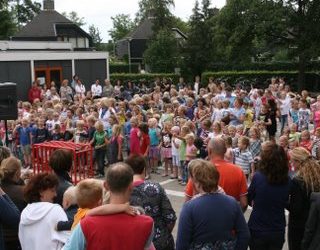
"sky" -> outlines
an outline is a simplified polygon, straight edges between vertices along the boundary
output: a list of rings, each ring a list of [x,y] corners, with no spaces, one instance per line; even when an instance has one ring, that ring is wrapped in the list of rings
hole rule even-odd
[[[87,24],[83,28],[88,32],[88,26],[92,24],[98,27],[102,37],[103,41],[106,42],[110,39],[108,32],[112,27],[112,22],[111,17],[120,14],[130,14],[132,20],[135,16],[135,14],[138,10],[138,4],[139,0],[72,0],[55,0],[55,9],[61,13],[65,11],[67,12],[76,11],[80,17],[84,17]],[[191,14],[194,6],[195,0],[175,0],[175,8],[172,9],[172,13],[186,21]],[[225,0],[212,0],[212,7],[220,8],[225,4]],[[42,0],[36,0],[34,1],[42,3]]]

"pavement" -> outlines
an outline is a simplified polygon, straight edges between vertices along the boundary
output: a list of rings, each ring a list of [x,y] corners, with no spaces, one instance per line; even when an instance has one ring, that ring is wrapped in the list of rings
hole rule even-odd
[[[178,224],[179,219],[181,210],[185,200],[184,195],[184,190],[185,186],[180,185],[176,179],[168,179],[168,177],[163,177],[160,175],[152,174],[151,179],[151,181],[157,182],[161,184],[165,190],[170,200],[174,210],[176,213],[178,219],[174,228],[173,231],[174,238],[176,239]],[[251,212],[251,207],[248,207],[247,212],[246,210],[245,217],[248,222]],[[283,248],[283,250],[288,250],[287,242],[286,242]]]

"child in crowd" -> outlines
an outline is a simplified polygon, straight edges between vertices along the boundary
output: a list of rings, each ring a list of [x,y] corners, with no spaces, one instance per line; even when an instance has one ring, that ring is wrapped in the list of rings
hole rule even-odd
[[[291,102],[291,108],[289,112],[290,118],[291,118],[291,122],[297,125],[298,125],[299,121],[298,113],[299,111],[299,104],[298,100],[294,99]]]
[[[35,134],[33,139],[34,143],[42,143],[48,141],[50,138],[49,132],[45,126],[45,120],[41,118],[38,121],[38,125],[36,131],[35,129]]]
[[[136,117],[132,117],[130,120],[130,123],[131,127],[129,141],[130,139],[130,155],[135,155],[135,154],[139,155],[141,154],[140,145],[140,132],[138,126],[138,120]]]
[[[108,146],[109,150],[108,164],[113,164],[115,163],[123,160],[122,151],[123,140],[123,136],[121,134],[122,127],[120,125],[116,124],[112,126],[112,135],[109,141],[109,142]]]
[[[141,154],[145,159],[147,164],[146,169],[146,175],[145,179],[150,179],[151,169],[150,171],[150,166],[148,163],[148,158],[150,146],[150,140],[148,124],[146,123],[142,123],[139,125],[140,133],[140,146]]]
[[[186,159],[184,167],[184,178],[185,178],[181,184],[185,186],[188,181],[188,165],[190,162],[191,161],[197,157],[197,152],[198,150],[194,144],[195,140],[195,136],[194,135],[190,133],[191,134],[186,135],[186,155]]]
[[[244,102],[244,107],[246,111],[245,112],[245,118],[243,123],[244,127],[244,135],[246,135],[248,134],[250,129],[253,125],[254,112],[253,109],[253,103],[251,102]]]
[[[172,148],[171,150],[172,144],[172,135],[171,133],[172,123],[168,122],[165,122],[164,125],[163,129],[161,133],[161,155],[164,162],[164,174],[161,176],[164,177],[168,176],[169,172],[168,173],[170,167],[171,174],[173,174],[172,163]]]
[[[95,125],[94,127],[96,120],[96,118],[92,115],[91,115],[87,117],[86,120],[86,121],[88,125],[88,141],[90,141],[94,138],[93,137],[95,130]]]
[[[200,149],[200,158],[201,158],[205,159],[208,155],[208,153],[207,148],[210,131],[211,125],[211,121],[209,120],[205,120],[201,122],[201,127],[200,132],[198,138],[201,139],[202,143],[202,145]]]
[[[231,125],[229,125],[228,128],[228,133],[229,135],[232,139],[232,148],[236,148],[238,144],[238,137],[236,133],[237,131],[235,126]]]
[[[171,130],[172,138],[172,163],[174,171],[174,174],[170,177],[173,179],[179,178],[178,177],[178,173],[179,171],[179,176],[181,176],[180,170],[180,157],[179,149],[181,144],[181,140],[176,137],[176,136],[180,134],[180,129],[178,126],[174,126]]]
[[[300,144],[299,146],[304,148],[308,150],[310,153],[312,149],[312,143],[310,133],[308,130],[305,130],[301,132],[301,139]]]
[[[249,149],[251,153],[253,158],[259,157],[261,149],[260,131],[258,128],[259,127],[253,126],[255,127],[251,127],[249,131],[250,143]]]
[[[301,134],[298,132],[297,131],[297,125],[294,123],[290,125],[290,129],[289,140],[293,139],[294,140],[298,142],[300,139]]]
[[[101,121],[97,121],[95,125],[96,130],[94,134],[93,138],[90,143],[94,148],[94,155],[95,161],[97,165],[97,177],[103,177],[105,173],[104,174],[105,159],[106,151],[106,147],[109,142],[107,138],[106,132],[104,130],[104,126],[102,122]]]
[[[149,131],[148,131],[150,139],[149,159],[149,165],[152,173],[157,173],[157,170],[159,158],[159,153],[160,135],[160,131],[157,126],[159,124],[158,123],[157,119],[153,118],[150,118],[148,121]]]
[[[80,182],[79,182],[77,186],[76,185],[75,195],[77,204],[79,208],[77,212],[74,217],[74,221],[72,225],[71,229],[74,229],[77,224],[81,221],[81,219],[85,217],[87,212],[91,209],[96,207],[102,204],[102,199],[103,189],[102,182],[94,179],[86,179]]]
[[[312,156],[317,157],[317,150],[319,149],[320,145],[320,127],[319,127],[315,129],[315,131],[312,144],[312,151],[311,149]]]
[[[187,148],[186,137],[189,133],[190,135],[190,130],[188,126],[184,126],[181,128],[181,132],[179,136],[178,137],[175,133],[175,138],[177,138],[181,140],[181,142],[179,146],[180,167],[180,169],[181,177],[179,181],[182,183],[186,183],[187,179],[188,179],[187,174],[188,173],[185,168],[186,164],[186,146]]]
[[[229,136],[225,136],[224,139],[226,147],[226,152],[224,156],[224,160],[229,161],[227,162],[233,163],[234,159],[232,145],[232,138]]]
[[[86,143],[88,139],[88,134],[85,128],[85,122],[82,120],[78,120],[76,124],[76,129],[74,133],[74,142],[77,143]]]
[[[52,132],[52,137],[51,135],[52,140],[57,141],[65,140],[64,139],[64,135],[61,131],[61,128],[59,124],[55,124],[53,134]]]
[[[251,153],[249,150],[250,140],[249,138],[245,136],[241,136],[238,141],[238,147],[234,149],[233,150],[234,159],[234,163],[239,166],[240,166],[247,178],[248,180],[250,173],[250,169],[253,175],[253,163],[254,161]]]
[[[299,131],[306,130],[308,130],[310,121],[312,120],[312,115],[310,110],[307,106],[307,100],[305,99],[301,99],[299,103],[299,108],[300,106],[298,113],[298,127]]]
[[[32,137],[31,130],[29,126],[29,122],[28,119],[24,118],[23,117],[21,124],[18,124],[15,128],[13,132],[13,133],[17,132],[19,137],[19,143],[21,146],[21,148],[23,155],[25,166],[26,168],[31,167],[31,147]]]

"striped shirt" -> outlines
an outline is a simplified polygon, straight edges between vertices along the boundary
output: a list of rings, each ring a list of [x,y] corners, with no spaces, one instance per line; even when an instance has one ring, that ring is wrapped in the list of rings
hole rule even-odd
[[[239,166],[243,170],[244,174],[249,174],[251,165],[253,162],[253,158],[251,152],[247,149],[243,151],[242,151],[238,148],[234,148],[236,149],[233,149],[234,160],[234,164]]]
[[[261,149],[261,141],[259,140],[254,140],[256,141],[251,141],[250,143],[249,150],[251,153],[253,158],[257,157],[258,156],[259,156]]]

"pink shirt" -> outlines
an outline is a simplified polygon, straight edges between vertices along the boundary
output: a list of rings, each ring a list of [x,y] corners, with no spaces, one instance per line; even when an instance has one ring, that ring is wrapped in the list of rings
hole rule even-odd
[[[139,133],[139,129],[137,128],[131,128],[130,135],[130,153],[131,155],[135,154],[139,155],[141,154],[140,147],[140,142],[138,134]]]

